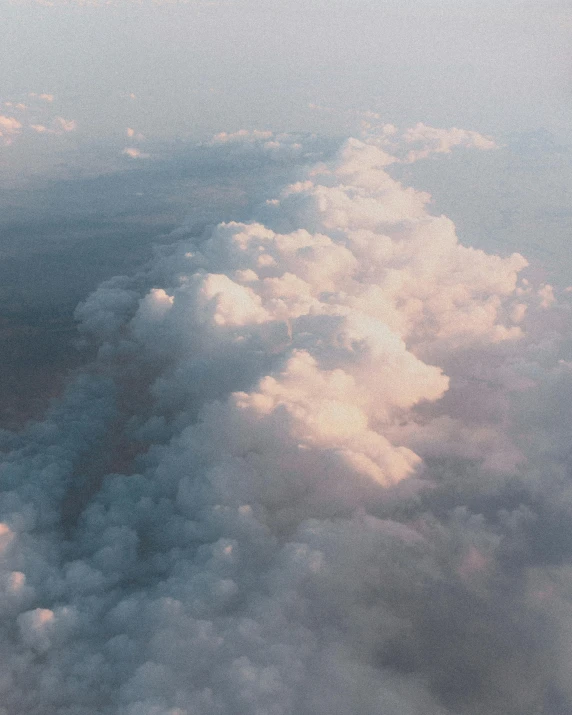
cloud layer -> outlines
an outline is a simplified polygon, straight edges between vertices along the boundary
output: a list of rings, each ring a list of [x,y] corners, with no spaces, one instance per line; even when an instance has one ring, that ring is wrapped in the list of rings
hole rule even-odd
[[[395,161],[413,161],[460,144],[488,150],[493,142],[470,132],[437,130],[420,125],[396,139],[347,140],[334,160],[317,164],[258,208],[251,222],[223,222],[197,239],[181,228],[142,273],[109,280],[76,309],[84,339],[98,345],[98,360],[81,371],[42,422],[2,436],[5,458],[1,475],[2,701],[5,715],[348,715],[459,715],[559,715],[570,710],[570,541],[565,532],[572,521],[568,431],[572,382],[569,297],[520,276],[528,263],[521,255],[495,256],[459,244],[452,221],[428,212],[429,196],[398,183],[387,171]],[[264,152],[299,151],[289,141],[243,133],[214,137],[220,151],[255,141]]]

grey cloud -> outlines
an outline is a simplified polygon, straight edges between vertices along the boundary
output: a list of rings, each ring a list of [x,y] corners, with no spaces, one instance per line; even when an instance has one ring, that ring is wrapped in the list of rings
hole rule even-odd
[[[3,605],[0,688],[7,715],[347,715],[534,715],[559,715],[572,705],[567,665],[570,652],[570,544],[565,534],[571,514],[566,436],[570,313],[563,295],[547,306],[543,287],[521,278],[527,262],[519,255],[500,257],[460,245],[451,221],[428,211],[428,196],[403,186],[387,172],[392,159],[375,143],[349,140],[333,159],[324,156],[308,171],[287,159],[287,185],[258,207],[259,191],[248,194],[252,219],[197,228],[192,217],[162,240],[146,264],[103,282],[76,310],[83,338],[96,351],[42,420],[4,438],[0,539]],[[211,149],[233,167],[235,144],[250,157],[251,135],[242,135]],[[267,137],[254,137],[255,154],[265,156]]]

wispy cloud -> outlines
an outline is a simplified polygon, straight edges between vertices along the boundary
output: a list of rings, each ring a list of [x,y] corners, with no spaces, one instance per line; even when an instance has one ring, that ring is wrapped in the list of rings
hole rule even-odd
[[[7,100],[2,103],[2,107],[8,109],[18,116],[0,116],[0,130],[4,143],[11,143],[17,137],[23,137],[28,132],[39,134],[63,134],[77,130],[77,124],[75,120],[69,120],[59,116],[54,116],[51,105],[54,100],[53,94],[31,92],[26,96],[32,101],[27,103],[17,100]]]

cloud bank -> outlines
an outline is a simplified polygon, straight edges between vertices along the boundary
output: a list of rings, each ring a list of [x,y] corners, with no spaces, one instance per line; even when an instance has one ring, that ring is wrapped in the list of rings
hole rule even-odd
[[[518,254],[501,257],[461,245],[450,219],[429,213],[429,195],[403,186],[388,174],[390,165],[461,145],[492,148],[479,134],[437,131],[420,125],[397,142],[347,140],[332,161],[318,163],[259,207],[251,222],[224,222],[198,238],[179,228],[143,272],[107,281],[76,309],[83,338],[98,345],[98,359],[79,373],[43,420],[18,434],[4,432],[1,480],[2,623],[0,688],[5,715],[380,715],[524,715],[569,713],[572,702],[567,666],[570,656],[571,521],[569,428],[572,381],[569,298],[521,277],[528,262]],[[272,136],[218,136],[213,142],[236,150],[237,142],[273,143]]]

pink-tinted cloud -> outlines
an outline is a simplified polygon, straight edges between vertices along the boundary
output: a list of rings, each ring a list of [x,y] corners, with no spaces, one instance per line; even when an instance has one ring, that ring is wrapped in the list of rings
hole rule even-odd
[[[22,125],[16,118],[2,115],[0,115],[0,138],[4,144],[10,144],[17,135],[19,135],[22,129]]]
[[[412,150],[445,152],[476,137],[416,128],[410,136],[387,128],[370,141],[348,139],[333,159],[310,166],[256,209],[248,222],[222,222],[200,236],[178,229],[134,277],[119,276],[101,285],[75,311],[83,336],[98,348],[94,362],[72,378],[66,393],[43,420],[17,436],[0,435],[5,444],[0,507],[0,609],[5,616],[3,706],[10,713],[95,713],[103,709],[117,715],[347,715],[474,715],[520,715],[572,702],[568,673],[571,545],[559,525],[572,523],[569,482],[572,367],[569,339],[572,316],[567,301],[521,276],[528,262],[518,254],[500,256],[462,246],[451,220],[431,214],[428,194],[403,185],[389,171]],[[288,144],[288,137],[241,132],[219,136],[208,148],[214,152]]]
[[[151,157],[148,153],[143,152],[139,149],[135,147],[126,147],[121,153],[126,156],[132,159],[143,159]]]

